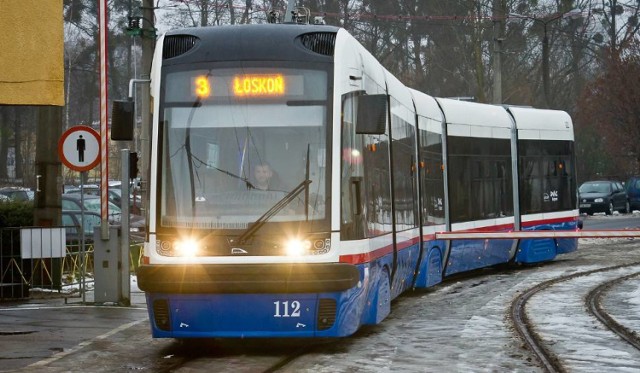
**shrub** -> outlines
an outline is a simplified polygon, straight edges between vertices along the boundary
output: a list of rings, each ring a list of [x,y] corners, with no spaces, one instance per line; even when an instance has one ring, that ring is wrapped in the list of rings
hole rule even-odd
[[[29,201],[30,202],[0,202],[0,228],[10,227],[33,226],[34,207],[33,202]]]

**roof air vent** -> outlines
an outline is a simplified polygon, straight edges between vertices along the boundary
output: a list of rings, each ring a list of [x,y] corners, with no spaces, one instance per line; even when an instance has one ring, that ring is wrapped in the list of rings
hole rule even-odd
[[[322,54],[328,56],[333,56],[336,38],[336,33],[330,32],[316,32],[312,33],[305,34],[300,37],[302,43],[304,47],[316,53]]]
[[[198,39],[194,36],[190,35],[170,35],[165,37],[163,47],[163,59],[167,59],[171,58],[176,57],[185,53],[194,47]]]

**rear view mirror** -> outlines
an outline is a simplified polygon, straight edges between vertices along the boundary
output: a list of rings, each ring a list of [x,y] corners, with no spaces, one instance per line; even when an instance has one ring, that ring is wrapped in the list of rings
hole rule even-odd
[[[387,104],[388,100],[386,94],[377,94],[375,95],[364,95],[358,97],[358,103],[356,125],[356,134],[375,134],[380,135],[385,133],[387,114]]]
[[[134,101],[113,101],[111,120],[111,140],[120,141],[133,141],[134,125]]]

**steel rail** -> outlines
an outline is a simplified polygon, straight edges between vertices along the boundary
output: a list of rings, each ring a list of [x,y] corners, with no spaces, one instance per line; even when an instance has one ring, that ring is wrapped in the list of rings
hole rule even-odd
[[[600,321],[610,330],[635,348],[640,350],[640,339],[634,331],[630,330],[610,316],[608,312],[602,307],[602,298],[606,292],[610,290],[614,285],[628,280],[632,278],[640,276],[640,272],[636,272],[631,274],[611,280],[600,285],[591,291],[590,291],[585,300],[586,305],[591,314],[595,316]]]
[[[555,284],[571,280],[580,277],[602,272],[605,272],[628,267],[639,266],[640,262],[633,262],[635,263],[625,264],[591,270],[560,277],[545,281],[525,291],[512,302],[509,316],[510,316],[517,333],[522,340],[532,351],[546,371],[551,372],[565,372],[566,370],[557,356],[545,346],[540,336],[535,332],[534,328],[526,314],[526,306],[529,299],[534,295],[546,289]]]

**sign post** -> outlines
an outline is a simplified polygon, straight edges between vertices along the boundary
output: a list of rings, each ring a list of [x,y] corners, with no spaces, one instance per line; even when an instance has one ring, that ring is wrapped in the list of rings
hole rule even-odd
[[[99,19],[100,79],[100,125],[101,175],[100,191],[101,195],[101,215],[102,219],[101,228],[101,238],[106,241],[109,237],[108,220],[108,116],[107,112],[108,92],[107,45],[108,24],[107,21],[107,0],[99,0]]]
[[[63,133],[58,143],[58,153],[59,157],[66,166],[73,170],[80,172],[81,221],[80,225],[81,283],[81,291],[83,295],[83,302],[85,302],[85,281],[84,277],[85,249],[84,225],[85,221],[84,214],[84,195],[83,191],[86,172],[97,166],[100,160],[100,139],[98,133],[90,127],[84,126],[76,126],[69,129]]]

